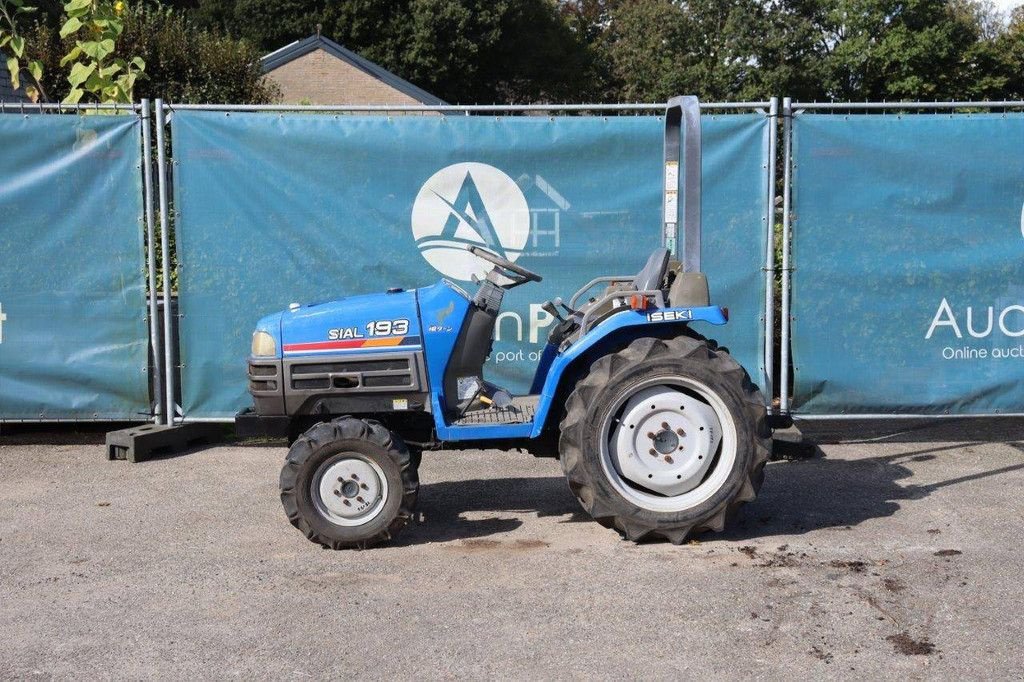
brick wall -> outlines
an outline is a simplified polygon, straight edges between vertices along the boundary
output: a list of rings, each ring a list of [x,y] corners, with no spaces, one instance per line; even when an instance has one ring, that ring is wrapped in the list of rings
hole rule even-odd
[[[267,73],[266,77],[276,83],[281,91],[283,104],[299,104],[305,102],[322,105],[339,104],[380,104],[411,105],[420,104],[416,100],[320,49],[301,56]]]

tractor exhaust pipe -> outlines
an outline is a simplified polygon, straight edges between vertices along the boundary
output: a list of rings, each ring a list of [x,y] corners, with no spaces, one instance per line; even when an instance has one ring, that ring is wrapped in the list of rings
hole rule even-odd
[[[681,261],[683,272],[701,272],[701,131],[699,102],[697,96],[678,96],[670,99],[666,107],[664,145],[664,160],[663,243],[673,256]],[[682,216],[683,232],[681,254],[677,252],[678,229],[680,212]],[[682,179],[680,175],[680,164],[682,164]]]

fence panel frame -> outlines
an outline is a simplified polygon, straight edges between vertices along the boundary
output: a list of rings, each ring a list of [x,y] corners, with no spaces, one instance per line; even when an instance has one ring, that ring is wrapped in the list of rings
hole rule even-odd
[[[435,113],[470,116],[474,114],[553,115],[559,112],[586,113],[641,113],[664,112],[666,103],[600,104],[457,105],[283,105],[175,104],[156,99],[157,154],[161,225],[170,225],[169,190],[169,161],[164,152],[164,131],[177,111],[296,113],[428,114]],[[777,132],[775,122],[778,112],[778,97],[766,100],[735,102],[699,102],[700,112],[736,112],[760,113],[769,119],[768,159],[764,165],[768,190],[765,194],[765,260],[764,271],[765,301],[762,313],[763,333],[761,358],[766,408],[770,413],[774,413],[774,278],[776,273],[774,217]],[[194,422],[231,423],[233,419],[218,417],[185,417],[174,399],[176,370],[172,358],[172,329],[169,287],[164,288],[164,371],[165,403],[173,408],[165,411],[164,422],[169,425]],[[178,269],[171,261],[167,241],[169,232],[176,230],[176,224],[162,230],[162,252],[161,263],[165,284]]]
[[[157,266],[151,250],[155,239],[155,228],[152,201],[152,146],[150,142],[150,113],[149,100],[143,99],[137,103],[125,104],[82,104],[66,104],[59,102],[12,102],[0,101],[0,115],[29,115],[33,114],[82,115],[89,113],[133,114],[139,119],[141,127],[141,151],[143,190],[143,214],[144,240],[146,244],[146,276],[151,291],[148,297],[147,334],[151,348],[150,352],[153,363],[153,385],[158,387],[163,380],[165,365],[159,360],[158,347],[159,340],[155,325],[155,285],[157,273]],[[63,417],[45,418],[27,418],[9,419],[0,415],[0,424],[98,423],[126,421],[122,418],[112,417],[68,418]],[[159,422],[160,402],[158,396],[150,395],[149,405],[151,413],[149,420]]]
[[[790,348],[792,319],[790,312],[792,297],[790,275],[799,265],[791,263],[793,220],[791,203],[793,158],[791,153],[793,132],[792,120],[806,111],[830,113],[847,112],[861,113],[895,111],[940,113],[962,110],[1024,109],[1024,100],[947,101],[845,102],[794,102],[787,96],[783,101],[784,128],[783,237],[781,348],[780,413],[788,417],[803,420],[890,420],[913,419],[961,419],[1003,417],[1024,418],[1024,412],[964,414],[930,414],[908,413],[807,414],[793,413],[789,386],[792,357]]]

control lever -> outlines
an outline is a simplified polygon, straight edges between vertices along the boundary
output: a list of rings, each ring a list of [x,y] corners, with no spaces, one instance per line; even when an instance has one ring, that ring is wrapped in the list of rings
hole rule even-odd
[[[540,306],[543,310],[563,323],[565,322],[565,318],[563,318],[556,307],[554,302],[550,301],[547,301]],[[560,299],[556,299],[556,301],[560,301]]]
[[[573,309],[563,302],[563,300],[561,297],[557,297],[551,302],[556,306],[561,306],[570,316],[574,315],[578,312]]]

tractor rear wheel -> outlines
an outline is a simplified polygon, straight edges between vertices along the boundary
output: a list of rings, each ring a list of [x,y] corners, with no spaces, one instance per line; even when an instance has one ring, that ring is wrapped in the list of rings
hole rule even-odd
[[[342,416],[329,422],[316,424],[297,439],[291,447],[280,475],[281,499],[290,522],[311,540],[329,548],[367,547],[388,540],[404,527],[412,516],[419,486],[417,469],[404,442],[378,422]]]
[[[621,351],[597,359],[569,397],[560,430],[559,452],[563,469],[571,489],[585,510],[601,524],[618,530],[632,541],[661,537],[677,544],[705,530],[720,531],[741,504],[754,499],[763,479],[763,468],[770,456],[771,440],[763,397],[737,362],[702,338],[683,336],[672,339],[640,338]]]

